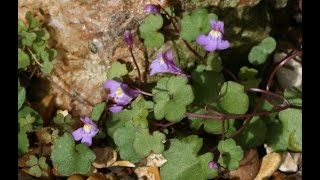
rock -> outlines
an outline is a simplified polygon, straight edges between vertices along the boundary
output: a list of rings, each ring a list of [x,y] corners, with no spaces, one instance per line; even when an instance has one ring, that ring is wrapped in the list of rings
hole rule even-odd
[[[278,172],[273,173],[272,177],[269,179],[274,180],[281,180],[286,179],[287,175],[283,173],[276,171]]]
[[[290,173],[297,172],[298,168],[298,167],[291,155],[290,152],[283,152],[282,155],[282,162],[279,168],[279,170],[283,172]]]
[[[108,180],[105,175],[104,175],[101,173],[95,173],[91,175],[86,179],[89,180]]]
[[[75,174],[70,176],[66,179],[69,180],[85,180],[86,179],[85,176],[79,174]]]
[[[295,59],[292,59],[278,70],[276,74],[278,80],[281,87],[285,89],[293,87],[299,88],[301,91],[302,87],[302,65],[294,60]],[[280,53],[275,53],[274,56],[274,62],[278,62],[282,60],[283,58],[287,56],[287,53],[282,52]]]
[[[257,150],[255,149],[251,149],[245,152],[244,157],[240,162],[240,165],[236,170],[230,171],[230,175],[233,180],[233,178],[237,179],[246,180],[251,180],[255,178],[258,172],[260,167],[260,163]]]
[[[257,175],[254,179],[255,180],[260,180],[267,179],[272,176],[272,175],[279,167],[281,163],[281,157],[280,153],[274,152],[273,152],[266,155],[262,158],[262,161],[260,169]]]
[[[152,166],[161,167],[164,163],[168,162],[167,161],[163,156],[162,154],[157,154],[151,153],[147,158],[147,166]]]
[[[103,84],[106,79],[106,71],[111,62],[118,59],[128,62],[132,61],[130,54],[122,38],[123,32],[128,29],[133,30],[134,40],[134,54],[140,67],[143,65],[144,59],[142,44],[139,39],[135,30],[146,15],[143,10],[144,6],[149,1],[143,0],[138,1],[130,0],[111,0],[113,1],[97,0],[88,1],[82,0],[53,0],[31,1],[27,0],[18,2],[18,19],[24,19],[25,13],[30,10],[47,26],[51,36],[50,45],[58,50],[58,57],[54,59],[54,69],[50,76],[50,88],[48,88],[46,93],[54,96],[55,103],[59,109],[66,109],[74,116],[87,116],[91,111],[94,104],[104,101],[106,96],[103,88]],[[160,2],[161,5],[164,1],[154,1],[154,3]],[[95,45],[95,52],[91,49]]]

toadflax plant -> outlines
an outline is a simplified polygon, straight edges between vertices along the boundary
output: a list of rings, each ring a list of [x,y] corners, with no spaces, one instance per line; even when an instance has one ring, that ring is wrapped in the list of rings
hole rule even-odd
[[[136,167],[132,170],[138,175],[126,174],[132,177],[140,176],[139,171],[145,168],[148,176],[158,176],[164,180],[203,180],[223,177],[228,178],[231,171],[238,169],[247,150],[267,144],[276,151],[285,151],[302,152],[302,91],[294,88],[282,89],[276,82],[275,76],[278,70],[294,58],[301,56],[302,52],[299,47],[293,50],[279,62],[270,67],[270,57],[277,49],[277,40],[270,36],[254,44],[247,54],[246,63],[237,62],[235,67],[229,68],[234,64],[226,63],[234,47],[232,36],[226,34],[231,29],[235,28],[233,24],[226,24],[210,9],[199,8],[187,13],[182,13],[172,7],[165,8],[158,4],[147,4],[144,8],[145,18],[136,30],[124,30],[122,38],[132,58],[132,67],[119,61],[112,62],[103,85],[106,93],[105,100],[96,104],[92,109],[91,115],[78,119],[79,129],[68,121],[68,128],[64,128],[52,145],[51,162],[56,171],[63,176],[77,174],[90,175],[90,169],[99,159],[96,148],[113,147],[118,154],[115,162],[103,166],[109,170],[100,172],[117,172],[112,166],[121,166]],[[29,143],[27,134],[42,126],[42,121],[34,111],[24,108],[25,90],[19,84],[19,149],[22,154],[28,151]],[[135,57],[135,48],[143,49],[140,46],[144,46],[145,59]],[[137,61],[142,61],[147,66],[142,70]]]

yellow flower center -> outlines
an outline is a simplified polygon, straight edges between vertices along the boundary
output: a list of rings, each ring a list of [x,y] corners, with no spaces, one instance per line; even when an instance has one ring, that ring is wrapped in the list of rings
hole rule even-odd
[[[89,133],[91,131],[92,125],[88,124],[84,124],[83,129],[85,133]]]
[[[160,60],[159,59],[161,66],[164,62],[164,61],[163,57],[161,57]]]
[[[209,34],[211,36],[215,38],[217,38],[221,36],[221,32],[217,30],[211,30]]]
[[[123,91],[121,87],[118,87],[115,92],[115,93],[117,97],[122,97],[123,95]]]

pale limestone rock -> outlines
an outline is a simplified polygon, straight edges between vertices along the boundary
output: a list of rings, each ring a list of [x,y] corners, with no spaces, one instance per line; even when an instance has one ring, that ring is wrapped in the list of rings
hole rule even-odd
[[[272,176],[272,175],[279,167],[281,163],[281,154],[276,152],[273,152],[268,154],[263,157],[260,169],[257,175],[254,180],[262,180],[267,179]]]
[[[283,152],[282,155],[282,162],[279,168],[280,171],[288,173],[292,173],[297,171],[298,169],[298,167],[291,155],[290,152]]]

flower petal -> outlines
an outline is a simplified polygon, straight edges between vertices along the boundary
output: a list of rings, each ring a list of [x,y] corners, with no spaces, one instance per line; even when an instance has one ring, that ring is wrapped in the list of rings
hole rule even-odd
[[[218,21],[216,24],[216,28],[215,29],[219,31],[223,34],[224,32],[224,23],[222,21]]]
[[[86,144],[84,145],[90,146],[92,143],[92,137],[88,135],[85,136],[84,135],[81,141],[81,143]]]
[[[208,36],[204,35],[200,35],[196,38],[196,42],[200,45],[207,45],[209,39]]]
[[[208,41],[207,45],[205,47],[206,50],[210,52],[215,51],[216,50],[218,45],[217,45],[218,43],[217,39],[210,39],[212,40]]]
[[[110,106],[109,109],[112,113],[116,113],[121,111],[123,108],[123,106],[113,105],[114,106]]]
[[[171,50],[172,49],[168,49],[162,54],[164,55],[162,55],[164,60],[167,62],[173,62],[173,58],[174,60],[173,55],[173,54]]]
[[[129,88],[129,86],[125,84],[122,84],[120,85],[124,93],[130,97],[133,98],[139,95],[140,94],[139,91]]]
[[[82,128],[80,128],[76,130],[72,133],[74,140],[78,141],[78,140],[82,139],[85,133],[84,132]]]
[[[218,49],[222,50],[226,49],[230,47],[230,43],[226,40],[221,40],[218,44]]]
[[[104,85],[104,86],[106,89],[110,89],[110,94],[108,95],[114,98],[116,96],[115,92],[117,88],[122,84],[114,80],[107,80]]]
[[[217,23],[220,21],[211,20],[210,23],[211,29],[218,30],[217,27]]]

